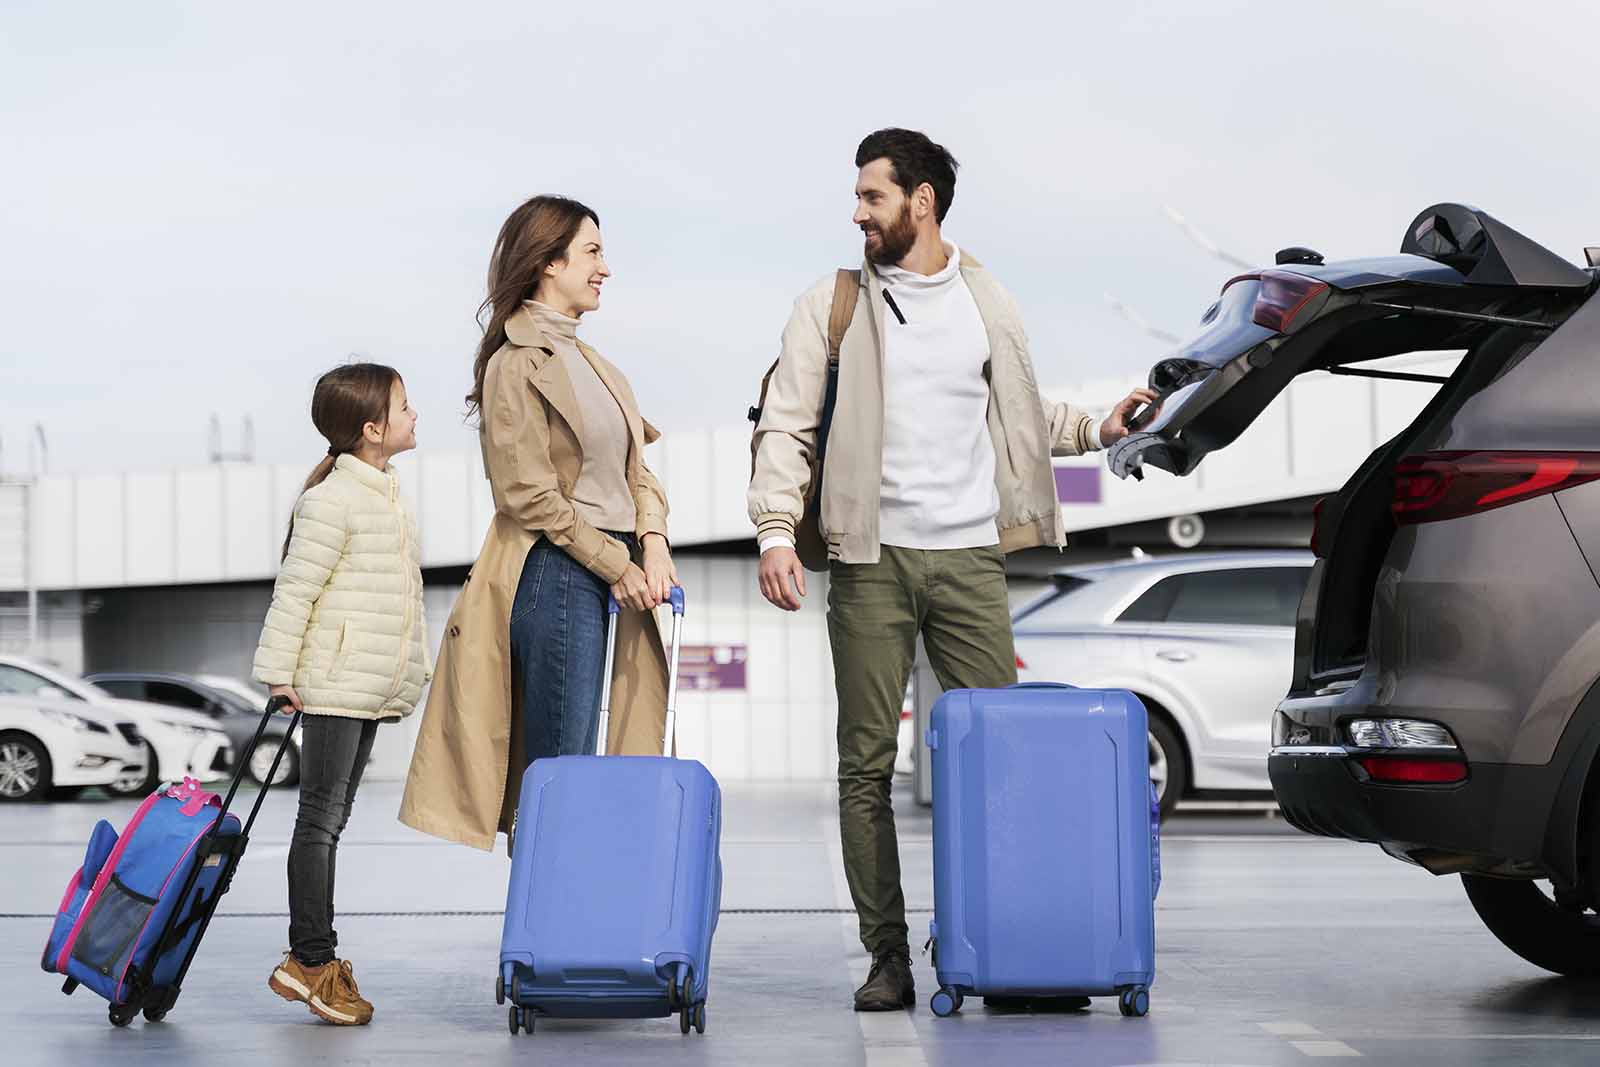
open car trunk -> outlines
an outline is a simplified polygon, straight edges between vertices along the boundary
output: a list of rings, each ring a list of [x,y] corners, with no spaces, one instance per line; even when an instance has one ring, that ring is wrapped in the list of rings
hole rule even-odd
[[[1324,264],[1312,253],[1296,249],[1294,260],[1231,280],[1205,318],[1201,334],[1152,369],[1149,383],[1162,397],[1161,410],[1112,447],[1107,462],[1116,475],[1140,477],[1145,464],[1179,475],[1189,475],[1208,453],[1232,443],[1298,375],[1315,370],[1415,380],[1418,376],[1362,368],[1360,364],[1406,353],[1465,351],[1454,372],[1444,379],[1431,401],[1406,429],[1374,451],[1338,492],[1321,503],[1317,524],[1319,560],[1300,608],[1293,689],[1315,688],[1359,672],[1365,658],[1373,597],[1379,573],[1397,527],[1390,512],[1397,461],[1437,439],[1453,412],[1514,362],[1532,356],[1540,343],[1589,297],[1594,278],[1482,213],[1456,205],[1437,205],[1415,219],[1398,256]]]

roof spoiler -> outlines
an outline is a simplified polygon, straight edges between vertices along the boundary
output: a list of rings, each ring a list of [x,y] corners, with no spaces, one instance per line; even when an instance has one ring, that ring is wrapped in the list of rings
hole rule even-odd
[[[1442,202],[1424,210],[1411,222],[1399,250],[1449,265],[1464,274],[1467,284],[1553,288],[1586,288],[1592,284],[1591,275],[1486,213],[1466,205]]]

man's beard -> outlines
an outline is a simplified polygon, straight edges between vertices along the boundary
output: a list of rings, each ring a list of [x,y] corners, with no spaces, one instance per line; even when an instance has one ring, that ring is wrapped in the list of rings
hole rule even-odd
[[[886,229],[878,230],[880,240],[875,251],[869,246],[866,250],[866,256],[874,265],[889,266],[897,264],[909,254],[916,240],[916,228],[911,217],[909,203],[906,203],[893,223]]]

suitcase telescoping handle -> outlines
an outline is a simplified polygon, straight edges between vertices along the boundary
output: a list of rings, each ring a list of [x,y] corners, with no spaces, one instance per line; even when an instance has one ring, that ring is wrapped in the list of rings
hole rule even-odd
[[[676,695],[685,597],[683,587],[674,585],[669,595],[673,618],[669,664],[666,717],[662,750],[663,756],[671,756],[675,737]],[[596,755],[606,755],[607,746],[612,683],[620,606],[614,597],[608,597],[608,630],[599,714]]]
[[[223,818],[229,810],[242,778],[263,738],[268,725],[279,712],[291,703],[286,696],[273,696],[268,700],[256,732],[241,754],[236,758],[234,771],[228,791],[216,819],[215,825],[220,826]],[[256,798],[250,814],[241,831],[247,837],[264,799],[271,786],[287,748],[292,742],[293,735],[301,720],[302,712],[296,709],[289,726],[282,735],[271,767]]]

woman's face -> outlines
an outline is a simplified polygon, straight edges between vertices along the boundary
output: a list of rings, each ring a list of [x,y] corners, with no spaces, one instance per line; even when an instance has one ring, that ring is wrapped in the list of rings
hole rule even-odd
[[[599,308],[601,287],[611,273],[605,263],[600,232],[596,224],[586,216],[564,257],[547,267],[536,294],[538,302],[575,318]]]

